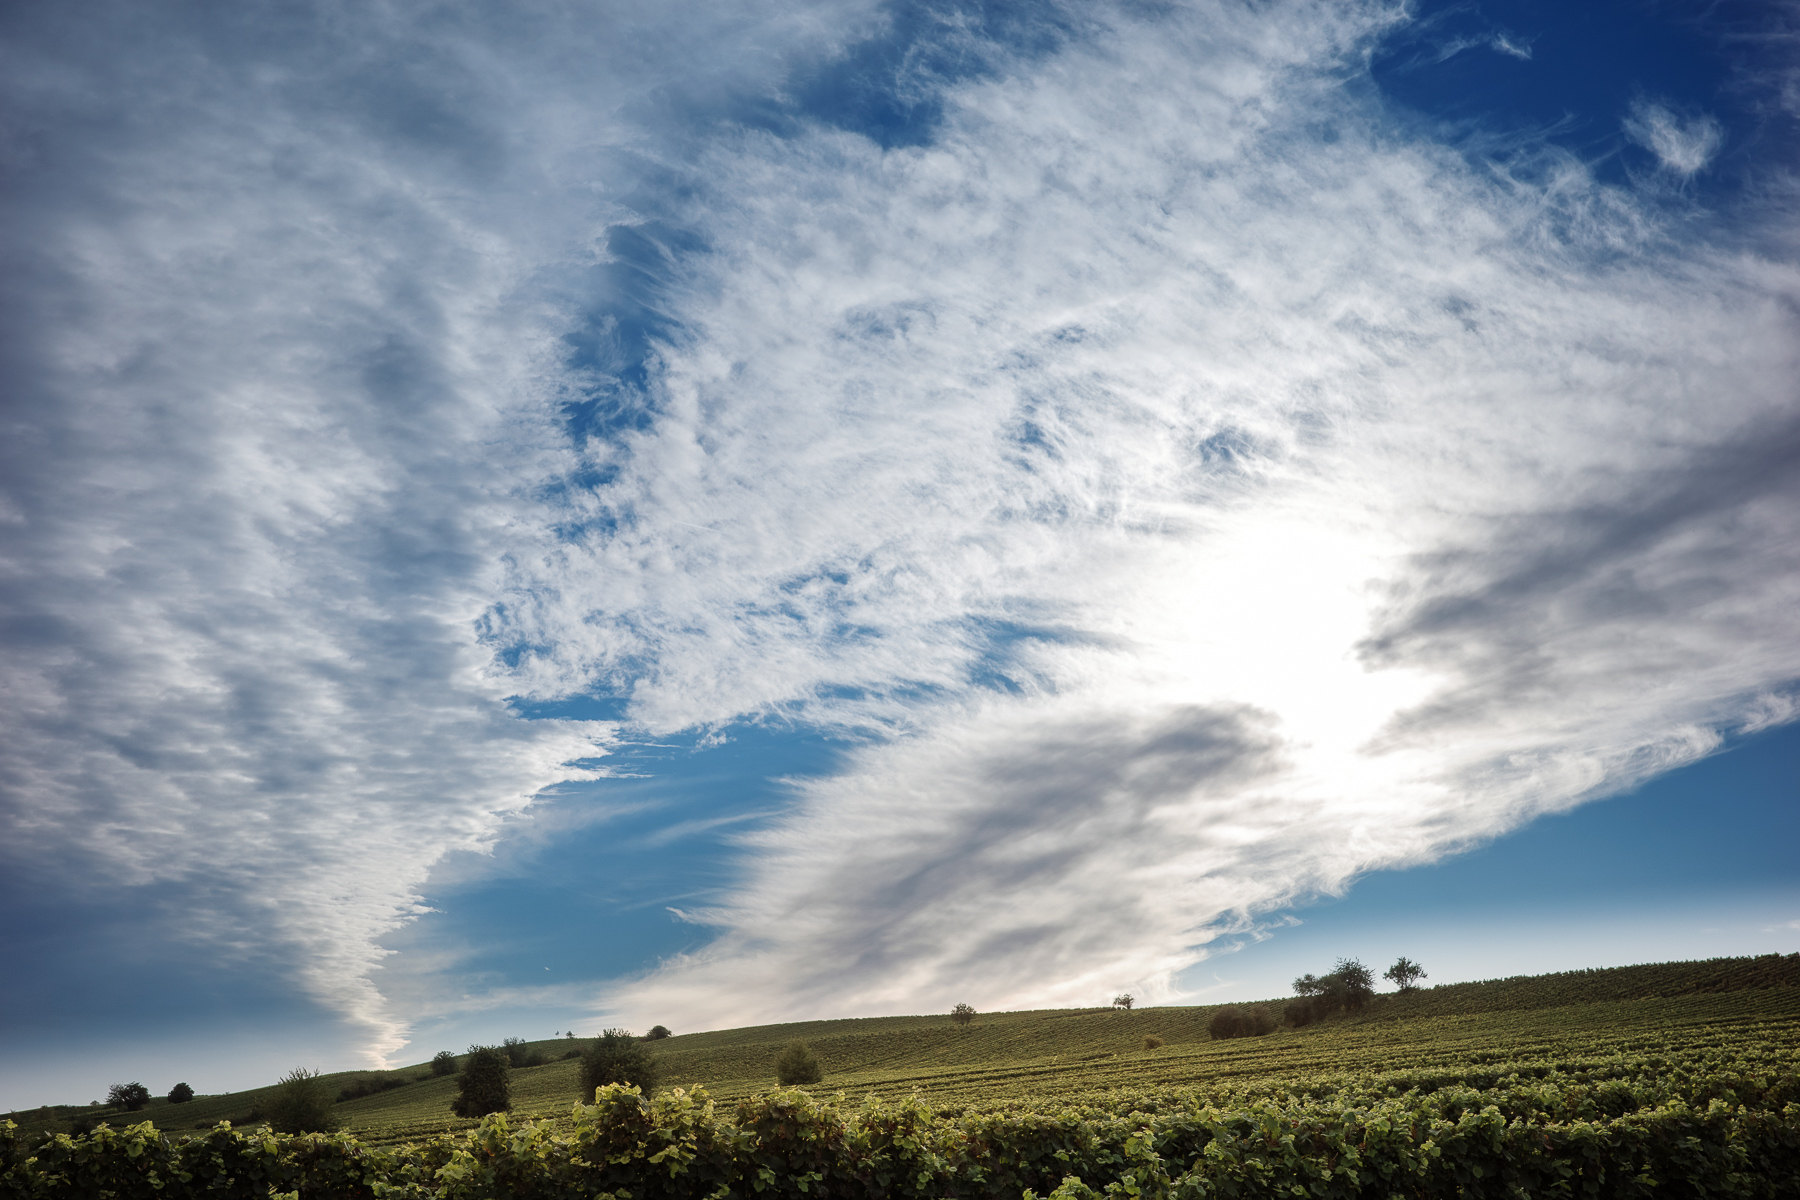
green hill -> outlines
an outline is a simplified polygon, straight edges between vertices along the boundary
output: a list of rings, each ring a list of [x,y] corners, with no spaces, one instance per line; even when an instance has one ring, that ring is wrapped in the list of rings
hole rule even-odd
[[[1346,1077],[1481,1080],[1676,1056],[1687,1062],[1714,1052],[1765,1062],[1783,1072],[1800,1068],[1800,954],[1569,972],[1435,987],[1377,997],[1363,1012],[1261,1037],[1214,1041],[1206,1029],[1218,1006],[1034,1011],[982,1014],[965,1028],[940,1015],[800,1022],[675,1036],[653,1045],[667,1087],[700,1084],[726,1102],[775,1088],[774,1059],[789,1040],[804,1039],[824,1061],[825,1077],[815,1093],[892,1097],[918,1092],[941,1110],[998,1110],[1053,1096],[1106,1106],[1109,1096],[1129,1094],[1139,1106],[1162,1090],[1202,1091],[1224,1102],[1322,1086],[1319,1081]],[[450,1115],[456,1077],[436,1077],[423,1064],[384,1074],[401,1085],[337,1105],[347,1128],[373,1142],[407,1141],[474,1124]],[[544,1040],[528,1048],[555,1061],[511,1073],[516,1115],[562,1118],[579,1097],[578,1061],[563,1058],[577,1043]],[[138,1114],[99,1113],[114,1125],[150,1121],[169,1132],[209,1127],[221,1120],[254,1125],[273,1087],[172,1105],[160,1100]],[[25,1132],[60,1131],[96,1110],[64,1107],[10,1114]],[[384,1073],[348,1072],[325,1077],[335,1091]]]

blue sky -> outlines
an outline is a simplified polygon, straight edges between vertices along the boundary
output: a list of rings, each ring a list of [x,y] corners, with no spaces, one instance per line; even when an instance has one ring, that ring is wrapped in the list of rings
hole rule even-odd
[[[507,6],[12,5],[0,20],[4,199],[0,790],[9,973],[0,996],[0,1104],[90,1100],[121,1079],[237,1090],[293,1067],[412,1062],[477,1040],[659,1022],[683,1030],[815,1016],[1098,1003],[1125,989],[1154,1004],[1264,997],[1344,954],[1422,959],[1436,980],[1800,947],[1796,838],[1800,431],[1795,205],[1800,26],[1783,6],[1655,3],[541,4]]]

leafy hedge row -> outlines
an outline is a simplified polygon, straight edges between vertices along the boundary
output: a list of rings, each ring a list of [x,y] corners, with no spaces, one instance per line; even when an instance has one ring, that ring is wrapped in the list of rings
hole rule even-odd
[[[514,1125],[498,1114],[460,1136],[389,1149],[368,1147],[347,1136],[242,1133],[224,1125],[202,1135],[168,1139],[147,1124],[25,1143],[10,1123],[0,1123],[0,1200],[326,1197],[460,1200],[572,1197],[915,1200],[1003,1197],[1007,1200],[1198,1200],[1213,1197],[1800,1197],[1800,1087],[1789,1077],[1741,1080],[1706,1099],[1672,1096],[1656,1081],[1517,1080],[1489,1090],[1457,1085],[1378,1096],[1375,1087],[1346,1089],[1332,1098],[1221,1109],[1195,1102],[1154,1113],[1061,1109],[940,1116],[918,1101],[840,1109],[793,1090],[742,1101],[728,1120],[701,1089],[643,1098],[635,1088],[607,1087],[566,1122]]]

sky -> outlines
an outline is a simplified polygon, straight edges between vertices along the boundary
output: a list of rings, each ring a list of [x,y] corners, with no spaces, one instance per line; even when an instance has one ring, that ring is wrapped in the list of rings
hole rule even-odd
[[[1800,950],[1800,181],[1800,10],[1791,3],[864,0],[174,5],[25,1],[0,10],[0,903],[0,1106],[90,1101],[116,1081],[237,1091],[291,1069],[400,1065],[500,1037],[936,1011],[1260,999],[1343,957],[1420,960],[1433,983],[1642,961]]]

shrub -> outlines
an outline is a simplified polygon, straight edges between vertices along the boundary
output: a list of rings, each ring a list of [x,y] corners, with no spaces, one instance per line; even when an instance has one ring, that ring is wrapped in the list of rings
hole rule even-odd
[[[659,1024],[652,1027],[650,1031],[646,1034],[644,1040],[649,1041],[661,1040],[673,1036],[671,1031],[665,1026]]]
[[[1144,1038],[1143,1047],[1146,1051],[1158,1048],[1165,1044],[1164,1039],[1154,1035],[1149,1035]]]
[[[803,1041],[796,1040],[789,1043],[777,1059],[776,1070],[778,1081],[782,1087],[819,1083],[822,1078],[822,1066],[817,1057]]]
[[[1311,1023],[1314,1019],[1314,1011],[1313,1004],[1306,1000],[1295,1000],[1286,1005],[1284,1011],[1284,1019],[1290,1027],[1301,1028]]]
[[[1275,1023],[1265,1010],[1258,1008],[1227,1007],[1217,1010],[1208,1021],[1208,1030],[1213,1039],[1220,1040],[1245,1037],[1263,1036],[1273,1031]]]
[[[531,1050],[524,1039],[516,1037],[509,1037],[503,1040],[502,1047],[508,1058],[510,1066],[516,1068],[523,1068],[542,1065],[546,1060],[541,1054]]]
[[[337,1097],[339,1103],[381,1093],[413,1082],[412,1078],[396,1073],[383,1073],[360,1076],[347,1082],[340,1090]]]
[[[509,1057],[502,1048],[490,1046],[471,1046],[458,1081],[459,1095],[452,1101],[451,1108],[455,1115],[466,1118],[480,1118],[492,1113],[511,1111]]]
[[[113,1084],[109,1090],[106,1104],[127,1112],[139,1111],[146,1106],[151,1098],[151,1094],[146,1086],[139,1082]]]
[[[457,1069],[457,1058],[453,1053],[447,1050],[442,1050],[437,1053],[430,1062],[431,1075],[440,1077],[455,1073]]]
[[[640,1041],[624,1029],[606,1029],[582,1055],[581,1080],[584,1102],[592,1102],[597,1089],[610,1084],[635,1085],[646,1095],[654,1091],[658,1074],[654,1059],[644,1048]]]
[[[973,1007],[965,1003],[958,1003],[951,1011],[951,1018],[957,1025],[965,1027],[971,1023],[977,1014]]]
[[[266,1117],[270,1128],[276,1132],[293,1134],[334,1131],[339,1123],[333,1110],[333,1102],[318,1072],[299,1067],[282,1078],[267,1108]]]
[[[167,1095],[167,1100],[172,1104],[180,1104],[189,1102],[194,1099],[195,1093],[191,1086],[185,1082],[180,1082],[173,1086]]]

